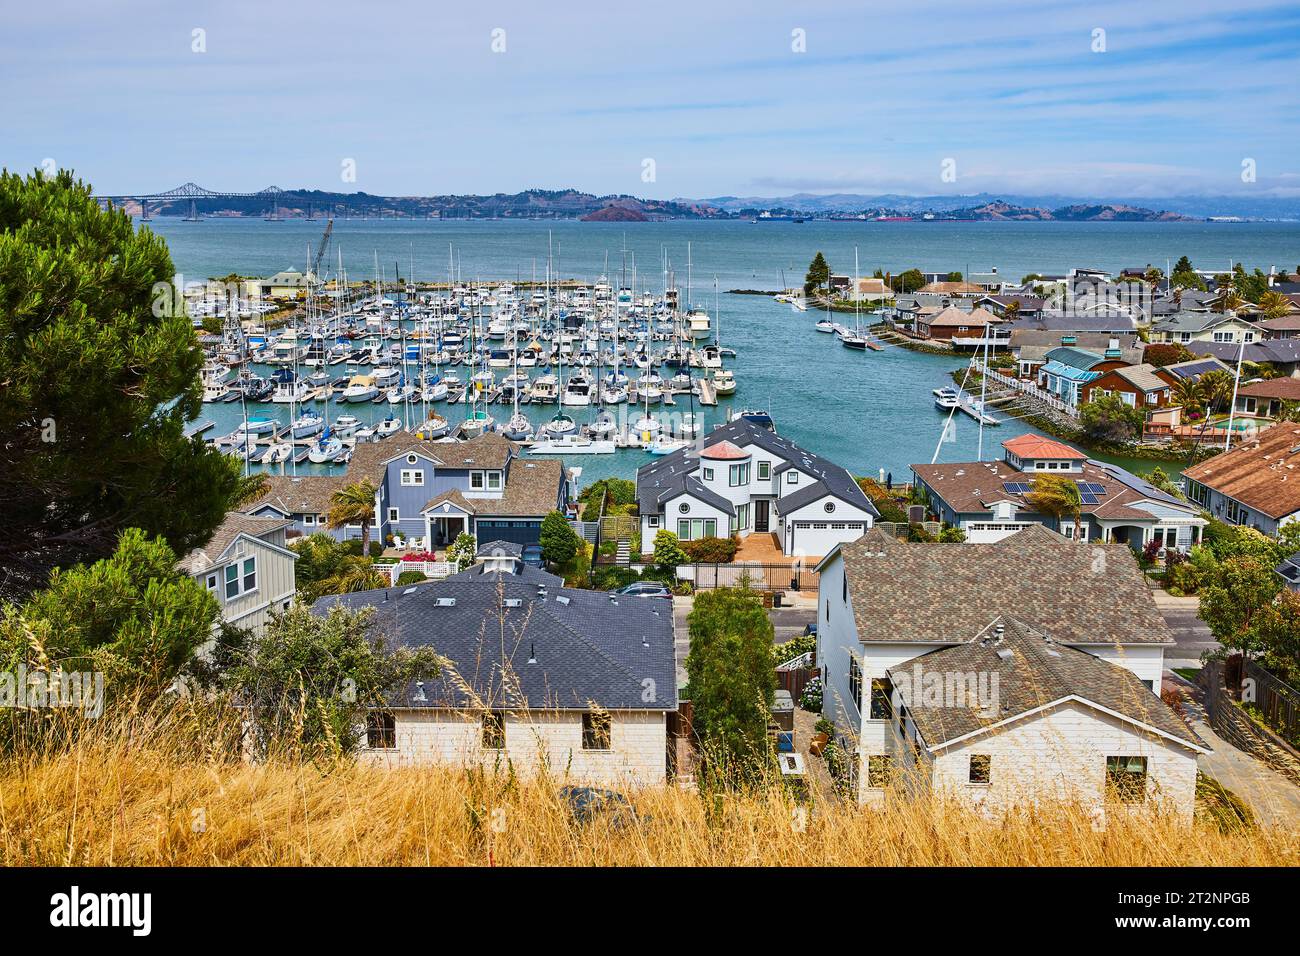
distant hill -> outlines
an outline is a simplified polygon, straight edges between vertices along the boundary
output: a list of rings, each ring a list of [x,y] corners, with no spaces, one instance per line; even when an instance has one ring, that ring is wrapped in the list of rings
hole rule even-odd
[[[1160,221],[1185,221],[1191,218],[1181,214],[1125,205],[1103,204],[1075,204],[1053,209],[1017,205],[998,200],[974,207],[962,208],[950,211],[946,216],[956,219],[971,219],[985,221],[1125,221],[1139,222]]]

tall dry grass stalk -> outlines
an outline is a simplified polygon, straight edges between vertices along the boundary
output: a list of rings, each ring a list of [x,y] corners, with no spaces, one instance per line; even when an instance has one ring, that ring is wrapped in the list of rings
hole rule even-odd
[[[313,765],[277,759],[256,765],[231,756],[231,715],[190,714],[176,707],[164,718],[122,718],[50,748],[9,757],[0,766],[0,863],[7,865],[644,865],[729,866],[756,865],[1292,865],[1300,863],[1300,832],[1262,829],[1226,834],[1205,823],[1187,829],[1170,820],[1116,820],[1100,831],[1080,809],[1067,807],[1024,813],[994,822],[930,802],[897,802],[877,812],[842,803],[815,805],[802,825],[793,805],[776,790],[737,796],[706,796],[666,786],[631,793],[636,818],[610,814],[580,824],[557,794],[563,779],[520,779],[509,773],[439,767],[390,770],[343,761]]]

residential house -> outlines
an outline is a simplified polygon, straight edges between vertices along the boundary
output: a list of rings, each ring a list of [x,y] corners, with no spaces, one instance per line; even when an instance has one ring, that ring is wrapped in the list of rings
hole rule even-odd
[[[1094,460],[1060,441],[1030,434],[1003,441],[1004,456],[1001,461],[945,464],[913,464],[914,483],[927,494],[930,510],[943,522],[963,530],[969,543],[997,542],[1033,525],[1050,526],[1069,539],[1075,535],[1074,521],[1067,519],[1058,524],[1052,517],[1036,511],[1029,497],[1037,474],[1069,476],[1078,486],[1081,500],[1080,535],[1083,541],[1123,543],[1138,551],[1155,539],[1163,548],[1186,551],[1199,542],[1206,522],[1196,507],[1165,492],[1116,465]]]
[[[1300,591],[1300,551],[1284,559],[1275,570],[1283,579],[1287,588],[1294,591]]]
[[[1183,473],[1188,497],[1215,517],[1232,524],[1249,526],[1269,535],[1276,535],[1283,527],[1300,520],[1300,436],[1300,425],[1280,422],[1238,443],[1230,450],[1192,466]]]
[[[824,675],[823,714],[835,724],[841,741],[858,740],[858,794],[865,804],[882,800],[888,764],[898,762],[898,723],[911,746],[902,751],[933,783],[953,779],[954,767],[934,767],[936,759],[977,728],[951,736],[912,715],[912,707],[926,706],[894,681],[931,653],[987,640],[1000,622],[1011,640],[1010,657],[990,651],[1017,670],[1006,679],[1008,714],[989,712],[989,725],[1011,730],[1021,719],[1062,713],[1037,728],[1065,733],[1061,751],[1044,745],[1043,733],[1005,734],[1007,751],[976,750],[980,755],[1002,756],[1004,774],[1017,759],[1038,776],[1050,771],[1076,774],[1086,757],[1156,756],[1156,752],[1117,749],[1093,756],[1087,746],[1137,744],[1125,734],[1096,736],[1112,720],[1162,727],[1160,694],[1165,648],[1174,643],[1130,548],[1116,544],[1079,545],[1036,523],[995,543],[957,544],[903,542],[877,528],[827,555],[819,565],[818,660]],[[1061,663],[1082,682],[1031,707],[1022,707],[1020,683],[1033,684],[1043,647],[1022,646],[1019,638],[1061,648]],[[1115,667],[1116,671],[1081,666],[1065,649],[1080,650]],[[1098,718],[1073,722],[1068,717],[1080,706],[1093,710]],[[977,645],[962,662],[991,664]],[[1122,693],[1128,704],[1116,713],[1113,705]],[[1133,673],[1136,682],[1116,672],[1121,668]]]
[[[976,297],[983,296],[987,291],[985,286],[965,281],[950,281],[946,279],[942,281],[929,281],[917,291],[921,294],[930,294],[954,297]]]
[[[976,308],[971,311],[964,311],[953,306],[949,306],[936,313],[917,313],[915,320],[916,335],[936,341],[948,341],[955,347],[977,348],[984,347],[986,340],[993,345],[1005,345],[1009,340],[1009,332],[1002,328],[1005,321],[983,308]]]
[[[438,677],[403,687],[369,715],[361,758],[389,767],[427,763],[505,768],[522,775],[548,773],[559,781],[613,787],[664,783],[673,769],[668,721],[678,708],[673,616],[663,602],[563,587],[560,578],[536,569],[496,570],[482,563],[443,581],[326,597],[314,604],[313,612],[326,615],[333,607],[374,608],[377,628],[394,647],[430,648],[447,661]]]
[[[261,279],[248,279],[244,281],[244,294],[250,297],[275,298],[295,298],[320,284],[317,276],[310,272],[305,273],[294,269],[289,269],[277,273],[269,278]]]
[[[1000,293],[985,296],[977,300],[976,306],[987,310],[1000,318],[1007,318],[1009,311],[1013,312],[1015,317],[1022,317],[1028,319],[1036,319],[1041,315],[1046,303],[1045,298],[1029,295],[1005,294]]]
[[[1067,335],[1106,333],[1113,338],[1136,335],[1136,328],[1131,316],[1108,312],[1088,314],[1045,309],[1036,316],[1019,316],[1007,327],[1013,332],[1023,329]]]
[[[1069,645],[1010,616],[999,616],[968,640],[939,648],[889,668],[872,699],[873,717],[887,728],[884,752],[868,754],[864,797],[868,803],[892,784],[916,794],[929,792],[993,817],[1043,803],[1067,802],[1085,807],[1103,824],[1108,817],[1152,808],[1189,826],[1194,814],[1198,755],[1210,752],[1206,744],[1129,670]]]
[[[1045,352],[1043,364],[1038,370],[1038,385],[1070,406],[1076,406],[1082,402],[1083,388],[1109,370],[1142,363],[1142,348],[1121,349],[1118,339],[1111,339],[1106,350],[1099,353],[1073,346],[1061,346]]]
[[[893,296],[893,292],[885,283],[883,279],[877,278],[857,278],[849,297],[852,301],[867,302],[876,302],[885,300]]]
[[[292,605],[296,589],[295,578],[296,553],[286,547],[286,531],[291,523],[285,520],[232,512],[228,514],[204,546],[190,551],[179,563],[180,568],[207,588],[218,602],[222,622],[260,634],[272,613],[286,610]]]
[[[636,489],[640,512],[642,548],[648,552],[659,529],[674,531],[681,540],[730,535],[773,534],[784,555],[824,555],[841,542],[852,540],[871,528],[879,513],[847,470],[746,419],[739,419],[716,428],[704,437],[701,448],[689,447],[660,458],[637,469]]]
[[[1217,344],[1251,343],[1263,338],[1263,330],[1256,324],[1231,313],[1198,312],[1181,311],[1157,320],[1151,327],[1151,342],[1158,343],[1188,344],[1194,342],[1211,342]]]
[[[1132,331],[1114,334],[1107,332],[1064,332],[1023,328],[1012,328],[1007,348],[1016,360],[1019,377],[1028,380],[1035,380],[1039,369],[1046,361],[1046,354],[1056,347],[1067,346],[1076,347],[1095,352],[1104,352],[1113,342],[1128,355],[1132,349],[1141,349],[1143,345],[1136,332]]]
[[[1147,410],[1163,407],[1169,404],[1171,395],[1171,378],[1164,370],[1153,365],[1145,363],[1115,368],[1105,372],[1082,387],[1082,402],[1086,403],[1103,396],[1117,395],[1127,406]]]
[[[1265,340],[1300,338],[1300,305],[1297,305],[1291,314],[1277,318],[1260,320],[1255,323],[1263,332]],[[1300,303],[1300,294],[1287,297]]]
[[[1300,377],[1300,338],[1287,339],[1270,339],[1243,344],[1204,342],[1192,342],[1186,347],[1196,355],[1211,355],[1235,368],[1240,360],[1249,363],[1271,365],[1280,376]]]
[[[1300,379],[1288,377],[1260,380],[1238,386],[1235,409],[1239,413],[1251,416],[1272,418],[1278,416],[1286,402],[1300,402]]]
[[[521,459],[518,445],[492,432],[466,442],[435,442],[402,431],[379,443],[358,443],[345,475],[270,476],[266,494],[247,510],[254,515],[274,515],[291,520],[296,533],[326,532],[341,540],[360,537],[360,525],[330,531],[326,525],[334,491],[368,477],[376,486],[376,511],[371,530],[372,539],[383,541],[394,535],[417,547],[437,548],[451,544],[460,533],[469,533],[481,541],[504,540],[522,544],[538,543],[541,521],[550,510],[564,510],[575,493],[562,462],[552,459]]]

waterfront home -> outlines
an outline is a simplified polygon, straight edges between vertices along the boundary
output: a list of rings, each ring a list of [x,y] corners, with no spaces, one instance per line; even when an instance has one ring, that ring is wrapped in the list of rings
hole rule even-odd
[[[1091,313],[1065,312],[1046,309],[1036,316],[1020,316],[1010,322],[1008,329],[1013,332],[1021,329],[1062,334],[1108,333],[1112,338],[1136,335],[1135,326],[1130,316],[1114,313]]]
[[[1219,344],[1251,343],[1263,338],[1263,331],[1255,324],[1232,313],[1224,314],[1209,312],[1181,311],[1160,319],[1151,326],[1151,341],[1157,343],[1188,344],[1194,342],[1211,342]]]
[[[1235,369],[1239,360],[1249,363],[1268,364],[1281,376],[1300,377],[1300,338],[1286,339],[1271,339],[1243,344],[1204,342],[1192,342],[1186,346],[1195,355],[1212,355]]]
[[[286,610],[292,605],[295,593],[295,553],[286,547],[286,531],[291,523],[285,520],[232,512],[228,514],[203,547],[194,549],[179,562],[181,569],[205,586],[217,601],[222,622],[260,634],[273,612]]]
[[[1292,339],[1300,337],[1300,294],[1287,297],[1296,303],[1291,314],[1276,318],[1259,320],[1256,324],[1263,331],[1265,339]]]
[[[849,297],[852,301],[865,302],[880,302],[893,296],[893,292],[885,283],[883,279],[877,278],[858,278],[855,282]]]
[[[311,272],[304,273],[295,269],[289,269],[277,273],[269,278],[244,279],[244,294],[250,297],[275,298],[296,298],[301,294],[306,294],[309,289],[320,284],[317,276]]]
[[[495,570],[481,564],[443,581],[326,597],[314,604],[313,613],[326,614],[336,606],[374,609],[377,627],[391,647],[431,648],[447,662],[437,677],[405,686],[369,714],[361,759],[389,766],[431,763],[496,768],[526,775],[544,772],[573,783],[613,786],[664,783],[673,768],[668,720],[678,709],[672,612],[660,602],[563,587],[560,579],[538,569]]]
[[[983,296],[988,291],[984,286],[964,281],[950,281],[945,279],[940,281],[930,281],[916,291],[921,295],[938,295],[956,298],[970,298]]]
[[[1210,750],[1171,709],[1124,668],[1067,645],[1011,617],[998,617],[968,640],[938,649],[889,668],[883,682],[873,687],[870,717],[886,726],[884,751],[866,756],[865,803],[892,785],[918,796],[927,792],[992,816],[1037,804],[1065,801],[1083,806],[1103,824],[1107,816],[1152,808],[1190,825],[1194,810],[1198,756]]]
[[[1099,353],[1073,346],[1061,346],[1045,352],[1043,364],[1038,370],[1038,386],[1072,407],[1081,403],[1084,388],[1107,371],[1129,365],[1141,364],[1142,348],[1121,348],[1119,339],[1110,339],[1106,350]]]
[[[1284,559],[1275,570],[1283,579],[1286,587],[1294,591],[1300,591],[1300,551]]]
[[[1139,551],[1156,540],[1164,548],[1185,552],[1200,541],[1203,527],[1208,523],[1194,506],[1156,488],[1147,481],[1115,465],[1091,459],[1063,442],[1031,434],[1003,441],[1004,456],[1002,461],[912,465],[914,483],[926,495],[930,510],[942,522],[962,529],[969,543],[997,542],[1035,524],[1053,528],[1068,539],[1075,536],[1074,520],[1057,521],[1035,510],[1029,498],[1035,476],[1042,474],[1067,476],[1078,484],[1081,500],[1080,541],[1123,543]]]
[[[1019,378],[1031,380],[1036,379],[1038,369],[1045,363],[1047,353],[1057,347],[1076,347],[1095,352],[1105,351],[1113,342],[1128,355],[1128,350],[1143,348],[1143,343],[1134,331],[1113,334],[1108,332],[1063,332],[1051,330],[1012,327],[1010,331],[1008,349],[1017,362]]]
[[[1009,332],[1003,329],[1004,320],[983,308],[964,311],[954,306],[949,306],[935,313],[918,312],[913,323],[917,335],[930,340],[950,342],[954,347],[978,348],[984,346],[986,339],[993,345],[1006,345],[1009,340]]]
[[[1235,409],[1238,413],[1251,416],[1272,418],[1278,415],[1286,402],[1300,402],[1300,379],[1288,377],[1261,380],[1242,385],[1238,388]]]
[[[1150,364],[1145,363],[1115,368],[1105,372],[1083,386],[1082,393],[1082,402],[1086,403],[1100,397],[1115,395],[1125,404],[1138,409],[1149,410],[1166,406],[1170,401],[1172,376],[1162,369]]]
[[[1000,293],[981,297],[976,302],[976,306],[987,310],[1001,318],[1006,318],[1009,311],[1013,312],[1015,316],[1033,319],[1041,315],[1047,300],[1037,296]]]
[[[268,476],[266,493],[247,510],[251,514],[280,516],[293,522],[293,530],[302,534],[325,532],[340,540],[361,537],[360,524],[328,530],[327,519],[334,491],[368,477],[377,487],[375,518],[371,528],[372,540],[386,541],[390,535],[414,547],[438,548],[448,546],[460,533],[469,533],[481,541],[503,540],[525,545],[538,543],[542,518],[552,510],[565,511],[574,493],[572,477],[566,473],[562,461],[551,459],[520,459],[518,445],[492,432],[466,442],[432,442],[408,432],[398,432],[381,443],[358,443],[345,475]]]
[[[1300,424],[1280,423],[1243,439],[1230,450],[1192,466],[1184,472],[1188,497],[1215,517],[1228,523],[1252,527],[1268,535],[1276,535],[1285,526],[1300,520]]]
[[[636,481],[643,551],[651,551],[655,534],[663,528],[675,532],[681,540],[734,535],[743,539],[753,534],[775,535],[775,542],[785,556],[826,554],[839,543],[855,539],[871,527],[879,513],[846,469],[749,420],[739,419],[718,427],[704,437],[700,446],[689,446],[639,468]]]
[[[1129,547],[1113,544],[1078,545],[1035,523],[1001,540],[982,544],[909,543],[875,529],[856,541],[838,547],[820,562],[817,657],[823,676],[823,715],[835,724],[837,738],[851,750],[857,740],[858,797],[867,804],[883,799],[882,758],[896,755],[899,714],[910,743],[919,728],[901,698],[894,679],[931,653],[987,639],[991,628],[1013,621],[1057,645],[1081,651],[1115,666],[1113,670],[1089,669],[1088,676],[1105,675],[1091,694],[1081,685],[1073,690],[1095,709],[1122,694],[1151,714],[1162,714],[1159,696],[1166,648],[1174,642]],[[1038,733],[998,735],[1008,743],[1003,759],[1043,769],[1059,756]],[[1062,768],[1081,758],[1090,735],[1134,712],[1128,708],[1095,721],[1079,721],[1063,743],[1071,758]],[[957,740],[923,730],[921,749],[930,760]],[[1041,713],[1072,713],[1076,703],[1065,693],[1043,703]],[[1009,675],[1002,692],[1016,700],[1018,679]],[[1072,722],[1065,717],[1042,726],[1066,732]],[[1013,725],[992,717],[992,725],[1010,730]],[[1141,722],[1159,726],[1157,716]],[[1031,682],[1035,672],[1020,670]],[[1023,657],[1028,650],[1009,648]],[[1102,756],[1125,755],[1121,749]],[[1013,656],[1007,663],[1024,666]]]

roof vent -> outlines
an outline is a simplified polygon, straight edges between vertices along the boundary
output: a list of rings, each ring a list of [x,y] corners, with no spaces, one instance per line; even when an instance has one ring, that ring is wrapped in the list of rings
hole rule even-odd
[[[536,664],[537,662],[535,651],[535,643],[530,642],[530,655],[527,661],[528,664]]]
[[[456,606],[456,598],[452,597],[439,597],[435,599],[434,606],[439,607],[452,607]]]
[[[1013,659],[1014,655],[1012,651],[1008,648],[1001,648],[995,652],[1000,659],[1008,661]]]
[[[570,598],[565,595],[557,595],[556,602],[562,605],[566,605],[570,604]]]
[[[413,593],[418,589],[415,587],[409,587],[402,592],[403,595],[408,595]]]
[[[427,697],[424,690],[424,681],[416,681],[416,690],[412,699],[417,702],[427,702]]]
[[[517,598],[508,598],[503,600],[502,606],[512,608],[522,606],[522,600]]]

